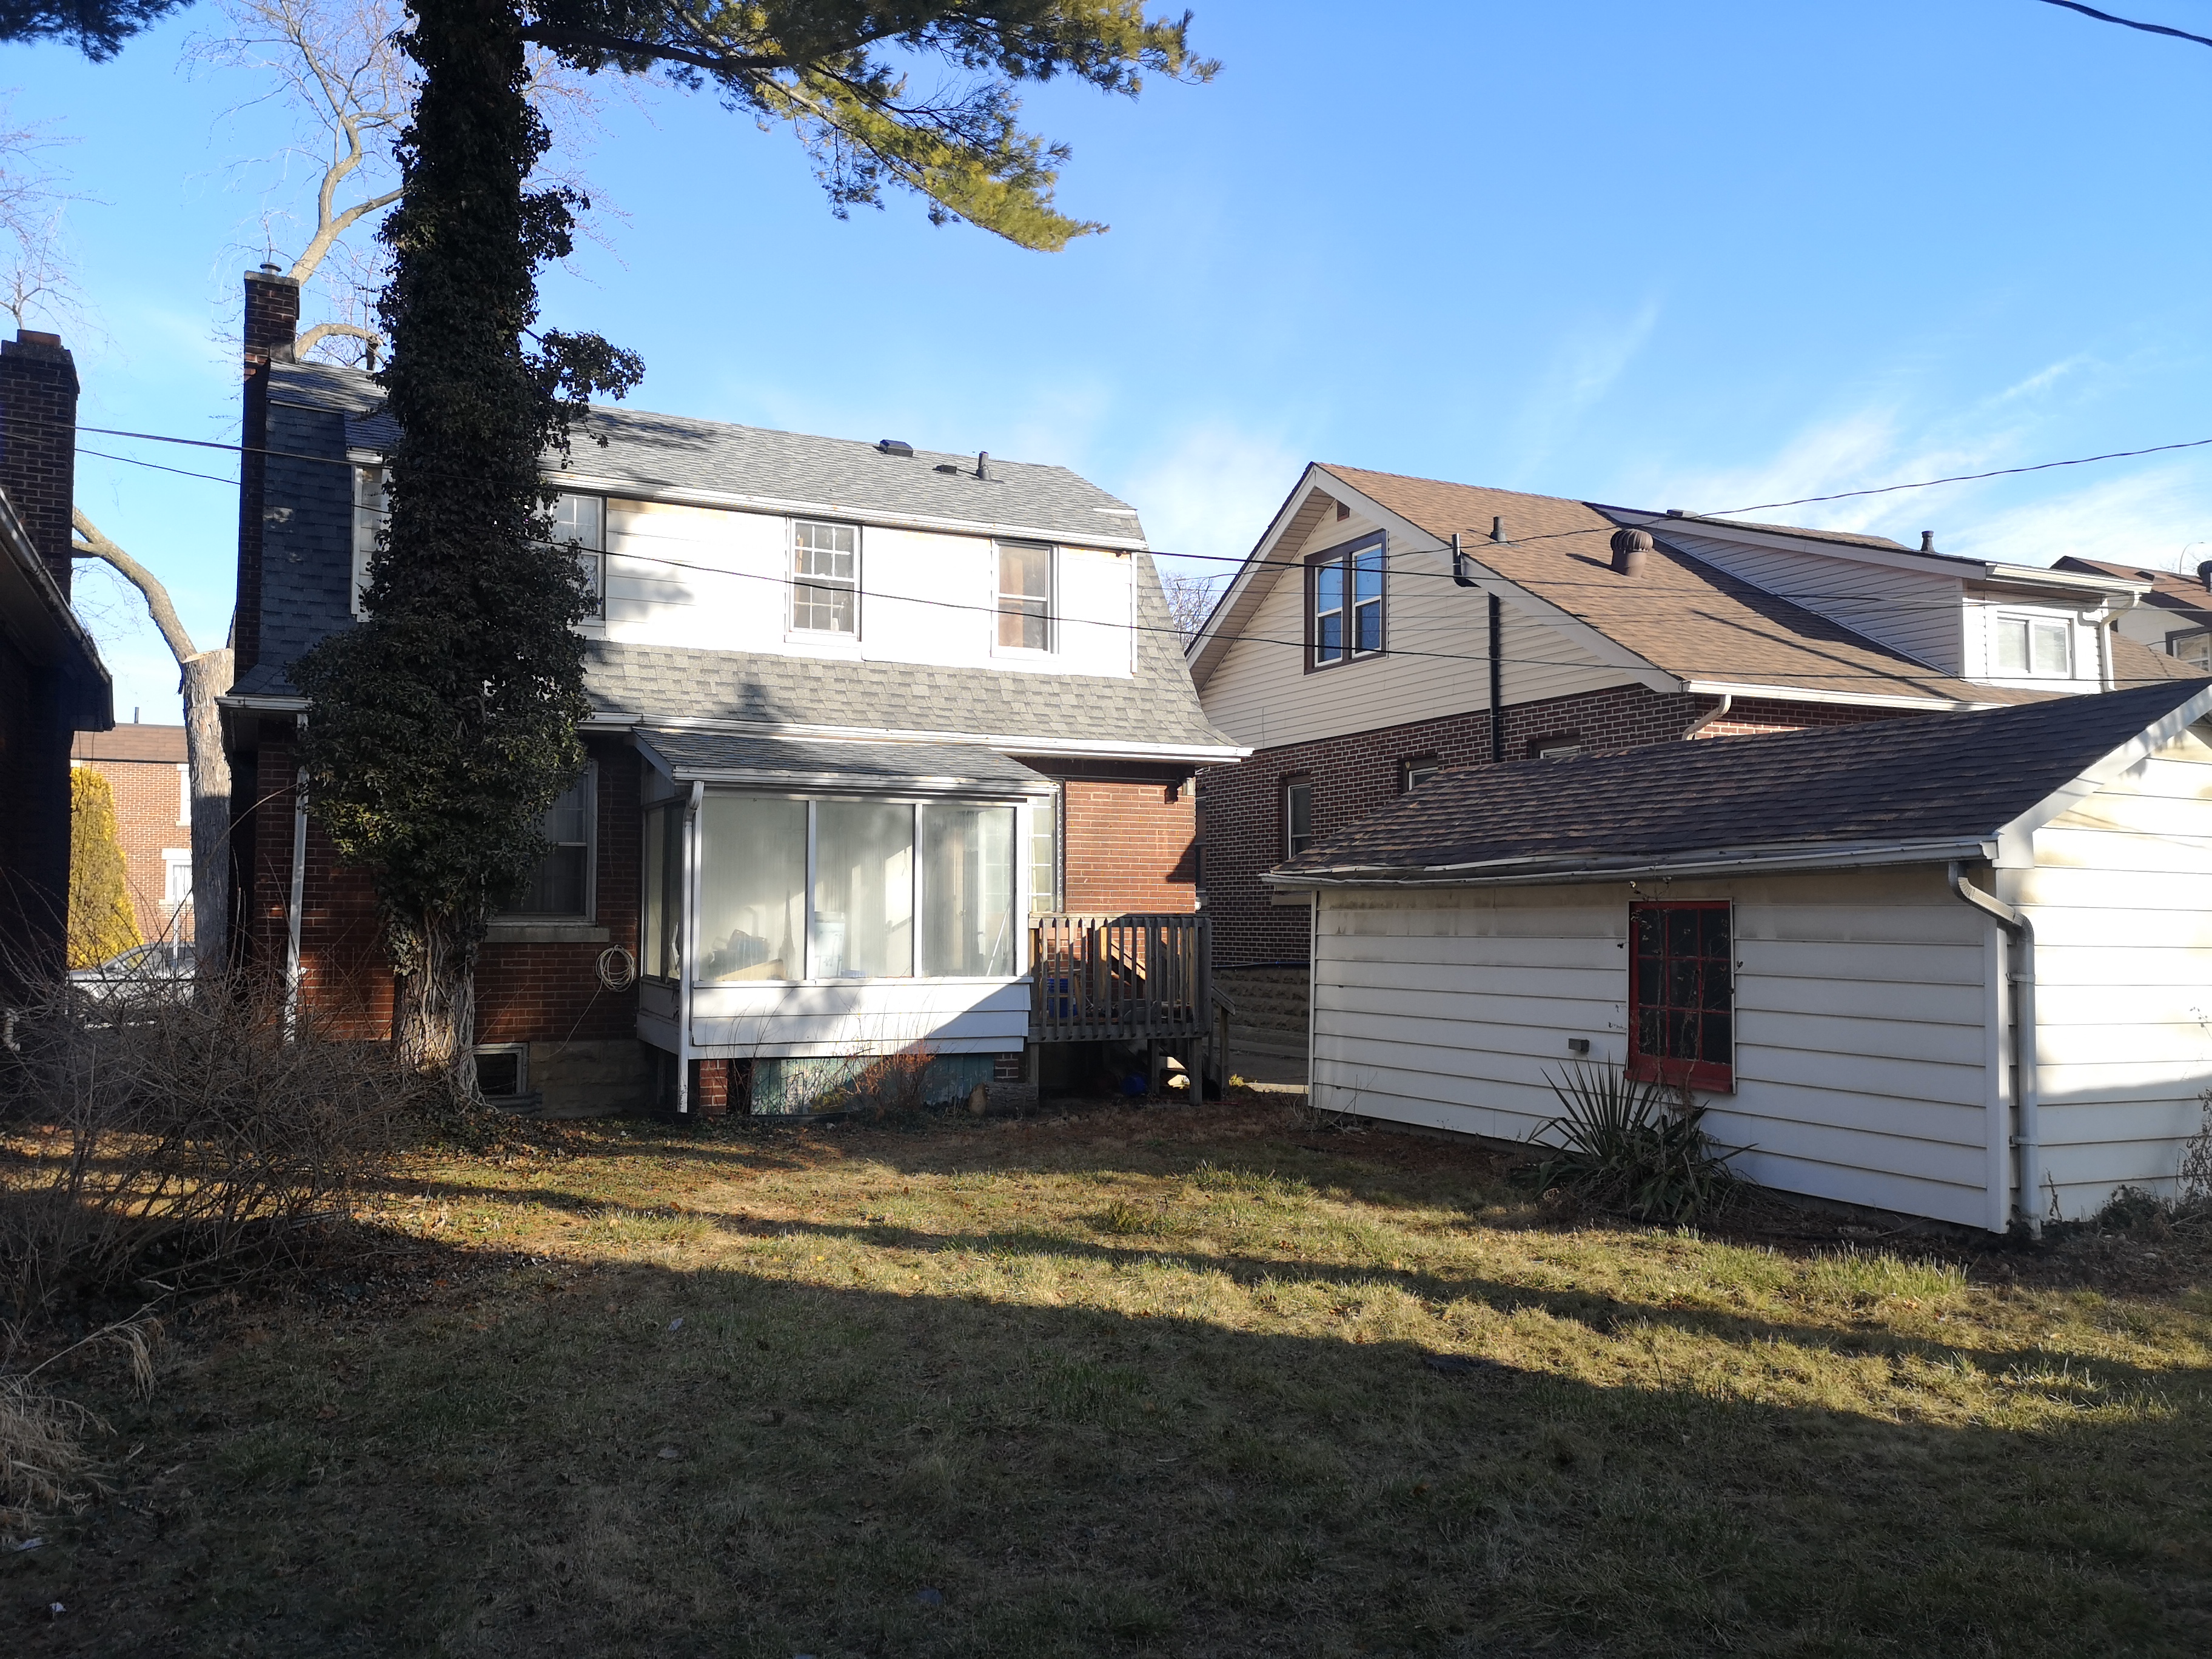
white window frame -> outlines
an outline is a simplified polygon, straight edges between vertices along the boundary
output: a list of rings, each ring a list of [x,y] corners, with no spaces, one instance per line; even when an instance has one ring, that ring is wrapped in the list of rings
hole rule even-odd
[[[1313,816],[1313,780],[1310,775],[1300,774],[1284,778],[1281,785],[1282,823],[1285,859],[1295,858],[1312,845],[1316,837]],[[1304,845],[1300,845],[1291,804],[1293,791],[1304,791],[1305,822]]]
[[[2190,665],[2212,672],[2212,629],[2197,628],[2167,632],[2164,647],[2166,654]]]
[[[356,456],[352,458],[350,470],[352,497],[352,556],[349,596],[349,614],[357,618],[368,614],[362,597],[368,584],[370,562],[376,550],[376,538],[386,515],[383,484],[387,470],[380,459]],[[372,478],[376,499],[366,501]]]
[[[1029,852],[1023,861],[1028,891],[1026,914],[1030,915],[1061,914],[1065,908],[1065,821],[1063,806],[1065,783],[1056,783],[1050,798],[1030,798],[1029,833],[1024,841]],[[1052,884],[1049,894],[1040,894],[1035,880],[1039,864],[1035,856],[1036,843],[1047,833],[1050,834]],[[1040,899],[1049,899],[1049,903],[1040,908]]]
[[[2075,678],[2076,652],[2072,618],[2033,612],[1998,612],[1992,617],[1990,640],[1990,678],[2055,680]],[[2036,669],[2034,653],[2037,630],[2057,630],[2064,644],[2065,659],[2063,666],[2055,672]],[[2001,632],[2012,626],[2023,629],[2026,665],[2018,670],[2001,666]]]
[[[494,912],[494,920],[527,924],[594,924],[597,920],[597,883],[599,856],[598,763],[588,759],[581,775],[584,793],[585,856],[584,908],[581,915],[502,909]],[[556,842],[555,846],[574,846],[574,842]]]
[[[191,904],[192,893],[192,861],[191,849],[166,848],[161,850],[164,870],[163,902],[173,915]],[[182,873],[183,893],[179,896],[177,891],[179,872]]]
[[[1400,776],[1401,793],[1409,793],[1437,775],[1443,769],[1442,763],[1431,757],[1409,759],[1401,762]]]
[[[990,544],[990,642],[992,655],[1035,659],[1058,654],[1061,633],[1061,548],[1056,544],[1017,538],[993,538]],[[1002,610],[1006,596],[1003,586],[1002,550],[1010,548],[1046,552],[1047,592],[1045,601],[1045,645],[1042,647],[1003,645],[999,637],[1000,616],[1009,614]]]
[[[580,566],[589,558],[590,586],[596,604],[583,619],[588,623],[603,623],[606,614],[606,524],[609,498],[595,492],[561,490],[554,511],[558,514],[560,501],[595,501],[599,505],[596,546],[581,535],[562,536],[556,525],[553,538],[556,545],[574,541],[578,544]]]
[[[830,519],[793,517],[786,520],[786,637],[811,644],[842,643],[857,645],[863,635],[865,527],[856,522]],[[801,585],[834,589],[843,585],[836,578],[799,573],[799,526],[804,524],[851,530],[854,538],[853,574],[850,582],[853,626],[849,631],[811,627],[798,621],[798,592]]]

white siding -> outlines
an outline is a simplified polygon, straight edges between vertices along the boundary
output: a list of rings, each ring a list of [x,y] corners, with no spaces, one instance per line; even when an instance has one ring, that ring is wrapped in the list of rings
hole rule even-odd
[[[1723,1144],[1747,1147],[1739,1167],[1776,1188],[1984,1226],[1991,1218],[1989,923],[1950,896],[1940,871],[1856,872],[1670,885],[1669,898],[1734,898],[1739,967],[1735,1092],[1713,1098],[1710,1127]],[[1523,1139],[1559,1109],[1547,1081],[1570,1064],[1569,1037],[1588,1037],[1593,1061],[1626,1059],[1627,889],[1590,885],[1482,891],[1324,893],[1315,967],[1315,1085],[1321,1106],[1495,1137]]]
[[[1389,546],[1385,655],[1309,672],[1304,670],[1304,580],[1297,564],[1305,556],[1370,533],[1376,526],[1356,513],[1345,521],[1327,514],[1301,547],[1280,547],[1271,556],[1291,566],[1272,573],[1274,584],[1209,680],[1200,697],[1210,720],[1238,743],[1268,749],[1489,708],[1488,623],[1486,595],[1449,580],[1449,557],[1408,551],[1394,541]],[[1504,701],[1510,705],[1630,683],[1631,674],[1602,664],[1587,649],[1508,603],[1504,614]]]
[[[1655,527],[1670,544],[1741,580],[1791,601],[1944,672],[1960,675],[1964,659],[1961,615],[1964,586],[1959,579],[1794,550],[1752,545],[1696,534],[1664,525]]]
[[[2081,621],[2077,612],[2061,605],[2026,603],[1998,598],[1972,596],[1966,599],[1963,611],[1966,647],[1963,678],[2002,686],[2060,692],[2097,692],[2105,687],[2105,662],[2099,628]],[[2068,629],[2072,672],[2069,677],[2032,677],[1997,672],[1995,623],[2002,617],[2024,617],[2064,623]]]
[[[1059,623],[1055,650],[1013,655],[994,651],[997,571],[989,538],[863,526],[860,534],[860,615],[858,637],[793,633],[788,627],[789,522],[784,516],[616,499],[608,502],[605,636],[626,642],[790,655],[1127,678],[1134,672],[1134,556],[1109,550],[1064,546],[1059,550],[1056,578]]]
[[[899,1052],[921,1043],[941,1053],[1008,1052],[1020,1049],[1028,1025],[1029,982],[1025,980],[911,980],[837,984],[701,987],[693,993],[692,1036],[695,1051],[709,1057],[819,1057]]]
[[[2172,1195],[2182,1140],[2199,1128],[2203,1091],[2212,1086],[2212,746],[2189,734],[2034,834],[2033,869],[2002,872],[2001,891],[2031,914],[2037,930],[2039,1125],[2048,1182],[2035,1207],[2047,1214],[2054,1187],[2063,1216],[2092,1214],[2118,1185],[2130,1184]]]

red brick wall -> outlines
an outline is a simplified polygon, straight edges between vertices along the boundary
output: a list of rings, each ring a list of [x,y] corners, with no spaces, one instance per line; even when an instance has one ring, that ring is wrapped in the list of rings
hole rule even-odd
[[[179,823],[179,765],[182,763],[183,728],[176,727],[179,758],[173,762],[98,758],[77,762],[106,779],[114,799],[118,840],[124,854],[126,876],[141,935],[149,940],[165,936],[171,919],[164,896],[167,880],[163,850],[190,848],[190,825]],[[191,911],[186,908],[177,936],[189,940],[193,935]]]
[[[72,565],[70,526],[74,492],[75,440],[79,386],[71,355],[52,334],[20,330],[16,339],[0,343],[0,481],[31,541],[65,597],[71,592]]]
[[[609,933],[608,941],[485,943],[480,954],[477,987],[479,1042],[567,1042],[634,1036],[636,992],[606,992],[596,975],[597,958],[611,945],[636,952],[639,900],[640,768],[635,751],[612,745],[592,744],[599,765],[597,921]],[[365,874],[338,866],[330,843],[310,817],[301,933],[302,988],[306,1004],[332,1020],[343,1036],[380,1040],[389,1037],[392,1007],[392,975],[381,945],[373,886]],[[252,820],[252,890],[247,911],[252,962],[264,971],[281,975],[285,961],[293,816],[289,789],[294,765],[288,729],[264,725],[259,765],[264,799]]]
[[[1213,951],[1217,968],[1304,961],[1310,944],[1305,908],[1275,905],[1259,878],[1284,858],[1283,785],[1298,775],[1312,780],[1313,831],[1320,838],[1356,823],[1399,798],[1404,762],[1425,757],[1448,766],[1490,763],[1492,740],[1490,712],[1484,708],[1434,720],[1376,729],[1325,740],[1262,750],[1235,766],[1211,769],[1201,775],[1206,907],[1213,918]],[[1611,750],[1677,739],[1718,700],[1629,686],[1509,707],[1504,711],[1507,760],[1526,759],[1539,742],[1569,738],[1594,750]],[[1909,711],[1739,699],[1726,718],[1698,733],[1699,738],[1740,735],[1893,717]]]
[[[1063,866],[1066,908],[1075,913],[1137,911],[1187,913],[1197,908],[1195,791],[1188,785],[1069,779],[1063,786],[1065,803]]]

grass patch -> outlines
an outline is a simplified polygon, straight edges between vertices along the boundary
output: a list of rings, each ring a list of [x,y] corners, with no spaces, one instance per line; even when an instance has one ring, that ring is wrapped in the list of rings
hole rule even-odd
[[[107,1498],[0,1564],[0,1626],[40,1652],[875,1655],[1582,1653],[2182,1655],[2212,1650],[2211,1303],[2193,1260],[2114,1277],[2095,1257],[1869,1248],[1796,1216],[1724,1237],[1557,1219],[1476,1151],[1376,1133],[1316,1140],[1279,1107],[1248,1103],[1174,1114],[1115,1110],[1071,1121],[696,1132],[590,1125],[531,1148],[409,1164],[361,1216],[356,1245],[310,1295],[208,1304],[174,1322],[169,1377],[150,1403],[89,1374],[71,1385],[114,1428]]]

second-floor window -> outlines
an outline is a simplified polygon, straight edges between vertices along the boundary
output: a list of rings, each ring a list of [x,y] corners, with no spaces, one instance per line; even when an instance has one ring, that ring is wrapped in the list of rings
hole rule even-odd
[[[1308,668],[1320,668],[1382,652],[1383,644],[1384,544],[1379,535],[1316,555],[1307,563],[1308,613]]]
[[[998,575],[997,641],[999,647],[1043,651],[1052,650],[1053,598],[1053,549],[1048,544],[1001,541],[995,544]]]
[[[354,466],[354,521],[352,567],[349,598],[350,611],[356,617],[367,613],[362,596],[368,584],[370,566],[386,518],[385,471],[381,465],[364,465]]]
[[[564,492],[557,497],[552,513],[552,540],[559,545],[574,544],[584,574],[591,600],[590,616],[605,616],[604,564],[605,552],[605,502],[602,497]]]
[[[1313,842],[1312,784],[1309,778],[1295,777],[1285,781],[1283,800],[1284,843],[1285,858],[1297,858]]]
[[[850,636],[857,635],[859,577],[859,530],[854,525],[801,520],[793,522],[792,626],[794,629]]]
[[[1997,673],[2041,678],[2068,678],[2072,674],[2070,623],[2063,620],[2021,617],[2000,617],[1995,620],[1996,668]]]

